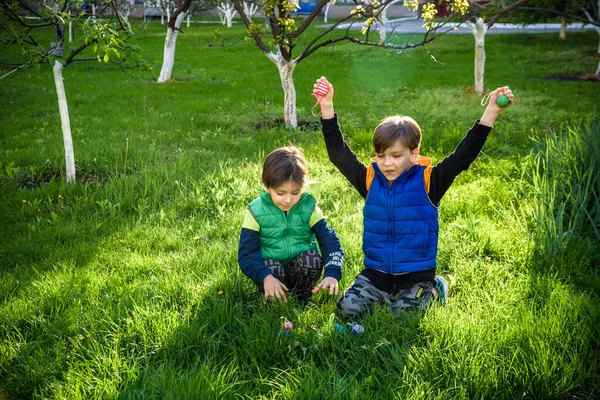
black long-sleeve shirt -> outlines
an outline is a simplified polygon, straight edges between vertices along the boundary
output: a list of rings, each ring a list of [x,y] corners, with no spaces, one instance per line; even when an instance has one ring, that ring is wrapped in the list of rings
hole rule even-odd
[[[430,173],[428,197],[433,204],[439,206],[440,201],[451,185],[458,174],[467,169],[479,154],[492,128],[481,124],[477,121],[470,129],[454,151],[438,164],[431,167]],[[368,195],[367,180],[368,171],[372,166],[366,165],[360,161],[344,140],[336,115],[333,119],[321,119],[323,135],[330,160],[357,190],[364,199]],[[435,279],[435,269],[398,275],[390,275],[367,268],[360,273],[365,276],[377,287],[388,292],[412,286],[416,283]]]

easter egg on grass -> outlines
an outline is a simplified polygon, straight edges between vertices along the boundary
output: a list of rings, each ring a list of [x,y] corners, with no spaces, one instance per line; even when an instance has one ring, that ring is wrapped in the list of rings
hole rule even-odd
[[[290,332],[293,330],[293,324],[289,321],[285,321],[282,327],[282,328],[285,333],[289,333]]]
[[[359,324],[355,324],[352,328],[352,333],[355,335],[361,335],[365,333],[365,330],[363,326]]]
[[[507,106],[509,104],[509,100],[507,96],[503,94],[501,94],[497,97],[496,102],[498,106],[503,108]]]

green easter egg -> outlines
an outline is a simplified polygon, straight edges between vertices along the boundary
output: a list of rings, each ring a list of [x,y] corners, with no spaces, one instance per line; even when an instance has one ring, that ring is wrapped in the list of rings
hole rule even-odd
[[[509,104],[509,100],[507,96],[503,94],[502,94],[498,96],[496,102],[498,106],[503,108],[505,107]]]

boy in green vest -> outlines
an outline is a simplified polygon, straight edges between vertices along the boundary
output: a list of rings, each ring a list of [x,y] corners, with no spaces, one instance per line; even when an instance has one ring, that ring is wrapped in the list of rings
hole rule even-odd
[[[255,282],[264,295],[265,303],[270,296],[287,302],[286,292],[291,291],[299,301],[305,301],[320,290],[328,290],[330,295],[337,295],[339,291],[338,283],[342,275],[343,252],[337,235],[327,224],[322,212],[316,204],[316,199],[310,191],[310,185],[306,185],[308,172],[304,156],[300,149],[290,146],[277,149],[270,153],[264,161],[262,177],[263,185],[260,196],[249,204],[241,230],[238,253],[238,262],[243,273]],[[324,280],[317,284],[324,269]]]

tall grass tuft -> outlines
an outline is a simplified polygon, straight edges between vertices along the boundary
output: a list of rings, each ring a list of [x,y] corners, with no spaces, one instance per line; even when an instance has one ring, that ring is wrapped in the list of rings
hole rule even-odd
[[[598,120],[578,125],[568,125],[541,137],[534,138],[536,145],[527,166],[532,177],[521,181],[529,188],[533,197],[533,204],[535,225],[534,244],[537,266],[558,270],[568,269],[571,273],[580,269],[572,267],[575,262],[585,268],[597,268],[600,260],[600,123]]]

